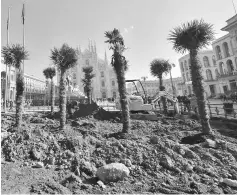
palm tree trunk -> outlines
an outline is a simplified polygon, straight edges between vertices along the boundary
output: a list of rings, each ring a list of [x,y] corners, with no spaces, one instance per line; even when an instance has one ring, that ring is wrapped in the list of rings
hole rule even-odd
[[[23,105],[23,101],[24,95],[23,97],[24,87],[24,79],[22,73],[23,72],[19,72],[17,75],[16,84],[16,127],[19,128],[21,127],[22,121]]]
[[[196,95],[197,99],[198,109],[200,117],[202,128],[203,133],[207,134],[211,133],[211,129],[212,131],[209,121],[209,117],[206,108],[206,101],[204,97],[204,88],[202,82],[203,78],[201,72],[201,67],[198,61],[197,54],[197,50],[193,49],[194,50],[190,50],[191,71],[192,83],[195,95]]]
[[[62,69],[61,69],[60,86],[60,106],[59,104],[60,110],[60,126],[61,130],[64,130],[65,129],[66,117],[66,73],[65,75],[66,71]]]
[[[52,78],[51,80],[51,113],[55,112],[54,111],[55,97],[55,88],[54,83]]]
[[[164,114],[167,114],[168,112],[167,102],[166,98],[162,96],[161,99],[163,106]],[[160,87],[160,91],[166,91],[164,89],[162,77],[159,77]]]
[[[91,94],[90,96],[91,93],[89,89],[87,92],[88,102],[88,104],[91,104]]]
[[[118,82],[118,86],[120,97],[120,101],[122,113],[123,126],[122,133],[128,133],[130,129],[130,117],[128,103],[127,99],[126,90],[125,74],[124,67],[121,67],[121,69],[116,71],[117,73],[116,72]]]

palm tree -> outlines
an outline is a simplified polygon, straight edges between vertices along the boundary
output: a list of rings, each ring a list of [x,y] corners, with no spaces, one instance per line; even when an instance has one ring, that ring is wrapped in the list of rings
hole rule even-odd
[[[47,79],[51,79],[51,101],[50,99],[51,103],[51,111],[52,115],[54,111],[55,97],[55,88],[53,78],[56,74],[56,71],[54,67],[49,67],[45,69],[44,68],[43,73],[46,78]]]
[[[202,68],[197,56],[199,50],[208,45],[214,40],[214,36],[213,25],[206,23],[202,20],[194,20],[173,29],[170,33],[168,38],[173,44],[173,49],[178,52],[182,53],[189,52],[190,56],[190,65],[192,81],[194,92],[197,98],[199,114],[200,116],[202,127],[202,131],[206,134],[211,133],[211,129],[209,121],[209,117],[207,113],[206,106],[206,101],[204,97],[204,88],[202,82],[203,79],[201,71]]]
[[[160,91],[165,91],[165,87],[163,85],[163,75],[167,75],[169,72],[169,65],[170,67],[168,60],[160,59],[154,59],[150,64],[150,71],[152,76],[157,77],[158,77],[160,85]],[[161,99],[161,100],[163,104],[164,113],[167,114],[168,112],[167,102],[166,98],[162,96]]]
[[[59,95],[60,105],[59,103],[60,111],[60,127],[63,131],[65,129],[66,117],[66,71],[71,68],[75,66],[76,66],[78,58],[77,55],[76,50],[70,47],[66,44],[63,44],[61,48],[57,49],[57,48],[52,49],[50,58],[52,61],[56,66],[60,72],[60,91]]]
[[[83,70],[83,71],[85,75],[83,79],[82,78],[83,85],[84,83],[84,87],[88,100],[88,104],[91,104],[91,93],[92,89],[91,84],[92,86],[92,80],[95,76],[95,74],[93,74],[93,67],[91,66],[86,66],[88,67],[84,67]]]
[[[3,46],[2,50],[2,54],[4,59],[4,63],[11,65],[15,67],[16,75],[16,125],[19,129],[20,128],[22,123],[23,103],[24,81],[24,77],[21,66],[22,62],[27,59],[29,55],[28,53],[29,52],[25,50],[24,47],[19,44],[14,44],[10,46]]]
[[[109,49],[113,51],[112,59],[111,60],[111,64],[113,67],[115,71],[117,78],[118,86],[119,90],[122,113],[123,126],[122,133],[124,134],[129,132],[130,126],[130,117],[128,103],[126,93],[125,73],[128,68],[128,63],[126,59],[123,55],[123,51],[124,52],[126,48],[125,47],[123,38],[120,33],[118,29],[114,29],[113,31],[106,31],[104,36],[108,39],[104,42],[109,43]]]

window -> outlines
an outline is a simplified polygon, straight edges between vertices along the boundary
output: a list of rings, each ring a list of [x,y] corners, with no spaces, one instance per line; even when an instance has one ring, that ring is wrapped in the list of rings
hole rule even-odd
[[[209,67],[210,66],[208,57],[206,56],[204,56],[203,59],[204,65],[205,67]]]
[[[101,75],[101,77],[104,77],[104,72],[102,70]]]
[[[212,74],[211,70],[207,69],[206,72],[207,81],[208,80],[213,80]]]
[[[216,66],[216,60],[214,54],[212,57],[213,65]]]
[[[232,62],[233,61],[229,60],[228,59],[227,64],[228,73],[232,73],[234,71],[234,67]]]
[[[183,76],[183,81],[186,82],[185,74],[181,75]]]
[[[186,75],[187,81],[190,81],[189,76],[189,74],[187,72]]]
[[[112,86],[115,86],[115,81],[112,81]]]
[[[185,60],[184,62],[185,70],[188,70],[187,61]]]
[[[184,67],[183,62],[181,62],[180,67],[181,67],[181,71],[184,72]]]
[[[106,92],[102,92],[102,98],[106,98]]]
[[[229,49],[227,42],[224,42],[223,45],[224,55],[225,57],[229,57],[230,56]]]
[[[216,55],[218,60],[222,59],[221,50],[219,45],[217,46],[216,47]]]
[[[191,63],[190,59],[188,59],[188,60],[188,64],[190,67]]]
[[[220,73],[220,75],[223,75],[224,73],[223,65],[224,65],[222,61],[219,65]]]
[[[116,92],[113,92],[113,98],[116,98]]]
[[[215,69],[216,78],[219,77],[220,73],[219,75],[218,69]]]
[[[87,58],[86,63],[86,65],[89,65],[89,60]]]
[[[105,83],[106,82],[102,81],[102,87],[105,87]]]

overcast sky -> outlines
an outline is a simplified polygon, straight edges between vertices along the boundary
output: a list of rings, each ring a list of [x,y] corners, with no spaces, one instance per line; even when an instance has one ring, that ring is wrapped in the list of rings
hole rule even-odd
[[[96,41],[97,45],[97,50],[100,57],[104,58],[104,53],[106,49],[109,62],[112,53],[108,51],[108,45],[104,43],[105,39],[104,32],[116,28],[120,29],[124,36],[125,44],[130,49],[125,54],[130,63],[129,70],[126,75],[127,79],[138,78],[146,75],[150,79],[154,79],[149,72],[149,63],[156,57],[167,59],[176,64],[176,68],[172,72],[174,77],[180,76],[180,71],[178,65],[178,59],[182,55],[175,52],[172,48],[172,44],[167,41],[168,34],[171,29],[193,19],[199,19],[203,18],[207,23],[213,23],[217,38],[225,34],[220,29],[226,25],[226,20],[233,16],[235,12],[233,7],[232,0],[130,0],[47,0],[24,0],[2,0],[1,13],[1,44],[6,46],[6,27],[8,6],[11,6],[10,31],[10,43],[22,43],[22,25],[21,14],[23,1],[25,3],[25,39],[26,47],[30,54],[30,59],[25,62],[25,70],[28,74],[43,78],[42,70],[51,63],[49,59],[50,51],[53,47],[60,47],[63,43],[67,43],[74,48],[79,45],[83,48],[88,48],[88,38]],[[236,5],[237,7],[237,0],[233,0]]]

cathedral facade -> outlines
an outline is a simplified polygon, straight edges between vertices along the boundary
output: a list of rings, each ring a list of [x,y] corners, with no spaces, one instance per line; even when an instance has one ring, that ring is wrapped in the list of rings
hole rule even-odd
[[[93,68],[93,72],[95,75],[94,79],[93,77],[92,88],[92,97],[93,99],[102,98],[114,98],[118,97],[118,88],[116,75],[112,67],[108,62],[106,51],[105,54],[104,59],[100,59],[98,56],[96,49],[96,45],[94,43],[94,46],[90,40],[88,48],[83,51],[82,52],[79,46],[77,49],[78,61],[77,65],[73,68],[70,69],[67,73],[71,79],[71,82],[72,88],[76,88],[80,90],[82,92],[84,92],[84,87],[82,81],[84,77],[84,72],[82,71],[83,67],[90,66],[94,67]],[[57,82],[59,85],[59,74],[57,74]]]

